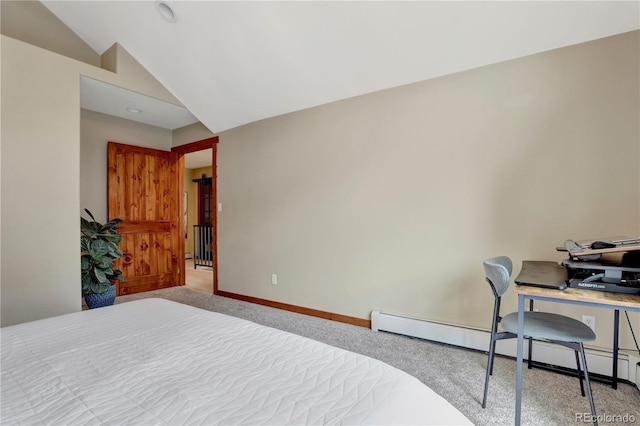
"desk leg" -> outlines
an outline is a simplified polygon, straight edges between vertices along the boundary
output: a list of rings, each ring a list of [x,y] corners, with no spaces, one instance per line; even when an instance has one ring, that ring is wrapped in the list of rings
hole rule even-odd
[[[532,338],[528,338],[528,369],[532,369],[532,354],[533,340]],[[534,300],[530,299],[529,307],[529,311],[533,312],[534,310]]]
[[[618,363],[619,331],[619,325],[620,311],[616,309],[614,312],[614,325],[613,348],[613,356],[612,379],[612,388],[617,390],[617,377]]]
[[[520,294],[518,296],[518,323],[517,346],[517,362],[516,385],[516,396],[515,419],[515,425],[520,426],[521,422],[521,401],[522,385],[523,363],[523,342],[524,338],[523,334],[524,326],[524,303],[525,299],[524,295]]]

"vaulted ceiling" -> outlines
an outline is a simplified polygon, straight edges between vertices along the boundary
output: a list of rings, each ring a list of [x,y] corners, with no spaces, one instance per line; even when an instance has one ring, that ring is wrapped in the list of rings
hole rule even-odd
[[[158,1],[43,1],[45,5],[99,54],[117,41],[157,78],[210,130],[217,132],[258,120],[351,97],[629,31],[640,29],[640,3],[636,1],[539,1],[535,2],[391,1],[305,1],[276,2],[166,1],[176,16],[173,23],[162,18]]]

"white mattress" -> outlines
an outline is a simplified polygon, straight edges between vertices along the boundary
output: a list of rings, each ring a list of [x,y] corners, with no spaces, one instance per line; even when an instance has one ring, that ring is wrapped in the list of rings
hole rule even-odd
[[[145,299],[137,301],[1,328],[2,361],[0,422],[4,425],[17,424],[83,425],[88,424],[136,425],[251,424],[471,424],[463,414],[415,378],[382,362],[305,338],[236,318],[161,299]]]

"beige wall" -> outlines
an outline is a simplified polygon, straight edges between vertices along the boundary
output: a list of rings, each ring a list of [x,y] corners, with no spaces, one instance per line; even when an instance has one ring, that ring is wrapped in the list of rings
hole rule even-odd
[[[46,49],[95,66],[100,66],[100,55],[96,52],[62,22],[39,1],[13,1],[1,0],[0,5],[0,32],[5,35]]]
[[[98,221],[106,221],[107,217],[107,145],[109,141],[170,151],[172,142],[172,132],[169,130],[103,114],[83,109],[80,115],[80,200],[81,211],[88,207]]]
[[[639,33],[635,32],[556,50],[261,121],[221,133],[218,154],[218,196],[225,208],[219,216],[219,287],[223,290],[367,319],[375,309],[467,326],[489,329],[493,298],[483,276],[482,261],[489,256],[511,255],[518,273],[522,259],[560,260],[565,257],[554,248],[568,238],[584,238],[615,234],[640,235],[639,162]],[[547,308],[579,318],[584,313],[597,316],[598,346],[611,347],[612,312],[556,304]],[[502,301],[505,312],[516,309],[516,299],[510,291]],[[621,347],[633,347],[628,327],[622,327]],[[270,285],[272,273],[278,274],[278,286]],[[632,314],[632,322],[640,329],[640,316]]]
[[[2,151],[1,165],[2,221],[1,244],[3,248],[1,278],[2,283],[1,322],[2,326],[25,321],[80,310],[80,283],[78,245],[79,203],[79,78],[81,71],[89,69],[87,65],[2,36],[1,65],[2,120],[1,127]]]
[[[173,146],[179,146],[209,138],[213,137],[215,135],[200,122],[199,122],[173,130],[172,134],[173,142]]]

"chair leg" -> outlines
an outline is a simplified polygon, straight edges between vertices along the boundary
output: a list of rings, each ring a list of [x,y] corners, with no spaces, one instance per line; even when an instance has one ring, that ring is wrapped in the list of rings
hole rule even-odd
[[[528,369],[532,369],[532,352],[533,340],[532,338],[528,338],[528,356],[527,365]],[[529,311],[533,312],[534,310],[534,300],[530,299],[529,307]]]
[[[576,360],[578,377],[580,382],[580,385],[581,393],[583,397],[585,396],[585,392],[583,382],[583,377],[581,368],[580,363],[579,354],[577,350],[573,352],[575,352],[575,356]]]
[[[490,349],[490,354],[495,352],[496,340],[497,342],[496,336],[498,328],[498,325],[500,321],[499,313],[500,307],[500,298],[497,298],[494,304],[494,308],[493,315],[491,336]],[[493,375],[493,369],[494,359],[491,355],[489,358],[490,359],[489,370],[489,375]]]
[[[494,356],[492,356],[490,355],[490,362],[489,371],[489,375],[492,375],[493,373],[494,360]],[[493,353],[495,356],[495,350],[496,342],[495,338],[492,338],[492,341],[490,350],[490,354]],[[495,330],[492,334],[496,333]]]
[[[484,393],[483,397],[482,408],[486,408],[487,399],[489,382],[490,375],[492,374],[493,364],[495,353],[495,342],[496,344],[495,336],[496,332],[495,327],[492,327],[490,346],[490,349],[488,357],[485,379]]]
[[[579,348],[580,356],[582,361],[585,380],[587,391],[589,398],[589,402],[592,416],[594,420],[594,425],[598,425],[596,413],[595,406],[592,393],[586,360],[583,343],[579,342]]]
[[[500,304],[501,300],[490,281],[489,282],[493,290],[495,297],[493,313],[489,351],[485,381],[484,393],[483,397],[482,408],[486,408],[487,397],[488,393],[489,379],[493,372],[493,368],[498,324],[500,320],[499,314],[500,310]]]

